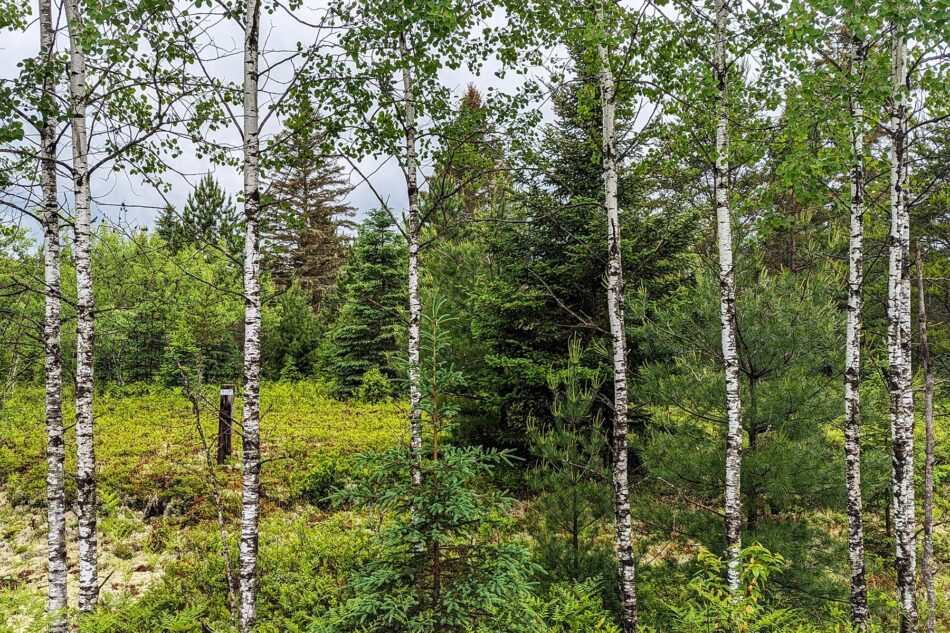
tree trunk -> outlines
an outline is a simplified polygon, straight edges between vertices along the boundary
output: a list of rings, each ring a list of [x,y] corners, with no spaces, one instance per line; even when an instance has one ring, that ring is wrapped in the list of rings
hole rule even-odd
[[[742,439],[741,406],[739,388],[739,365],[736,338],[736,304],[730,206],[730,170],[728,154],[727,60],[726,37],[729,10],[726,0],[716,0],[715,68],[717,84],[716,106],[717,126],[716,130],[715,193],[719,255],[720,295],[720,311],[722,331],[722,347],[725,375],[728,428],[726,446],[725,501],[725,534],[728,584],[733,593],[738,590],[741,541],[741,498],[740,479]]]
[[[860,383],[862,323],[864,190],[865,176],[864,153],[864,116],[860,93],[861,71],[864,59],[864,47],[862,38],[852,36],[851,60],[849,73],[852,158],[850,214],[849,266],[844,391],[845,427],[845,476],[847,499],[848,533],[848,546],[850,566],[850,597],[853,627],[858,633],[866,629],[868,617],[867,586],[865,567],[861,485],[861,432]]]
[[[928,633],[935,633],[936,599],[933,572],[933,502],[934,480],[934,416],[933,409],[934,377],[931,363],[927,331],[927,322],[921,248],[918,242],[916,252],[916,262],[918,281],[918,315],[920,355],[925,377],[924,398],[925,440],[924,511],[924,521],[923,532],[924,538],[921,569],[921,579],[925,588],[928,608],[926,629]]]
[[[917,617],[915,590],[916,560],[913,435],[914,419],[911,369],[909,227],[908,199],[906,188],[908,171],[907,156],[907,51],[906,36],[901,26],[895,24],[892,39],[892,100],[890,117],[891,151],[891,224],[889,242],[888,346],[889,350],[888,385],[890,396],[890,416],[892,443],[892,481],[896,546],[896,562],[900,633],[916,633]]]
[[[79,0],[68,0],[65,4],[69,28],[69,84],[72,113],[72,148],[75,213],[75,259],[77,283],[77,361],[75,394],[76,404],[78,528],[79,534],[79,609],[84,612],[94,609],[98,595],[96,491],[93,416],[93,368],[94,308],[91,263],[91,196],[87,154],[88,148],[86,113],[87,104],[86,69],[85,55],[80,45],[82,37],[82,16]]]
[[[608,235],[607,299],[611,335],[614,378],[613,478],[615,519],[615,545],[618,562],[618,576],[621,612],[621,626],[624,633],[633,633],[637,627],[637,601],[631,513],[629,495],[628,462],[628,396],[624,305],[624,286],[621,251],[621,234],[617,193],[618,183],[615,120],[616,107],[614,79],[606,45],[602,40],[597,46],[600,65],[600,85],[602,105],[602,155]],[[605,28],[604,4],[602,0],[598,5],[598,16],[601,28]]]
[[[41,43],[40,53],[44,66],[41,140],[40,144],[41,168],[40,172],[43,200],[45,314],[44,333],[45,375],[45,409],[47,432],[48,572],[48,608],[51,618],[49,633],[65,633],[67,624],[64,612],[67,606],[67,571],[65,505],[65,444],[62,411],[61,302],[60,238],[57,193],[56,155],[57,135],[55,117],[46,109],[54,107],[55,92],[54,75],[50,66],[53,52],[54,34],[50,0],[39,0],[39,19]]]
[[[261,310],[259,235],[260,192],[259,157],[258,82],[260,11],[259,0],[248,0],[245,11],[244,78],[243,86],[244,98],[243,126],[244,130],[244,208],[246,225],[243,275],[245,302],[243,421],[242,428],[243,470],[241,532],[239,555],[240,632],[250,633],[254,630],[256,622],[257,575],[259,507],[260,447],[260,390],[261,356],[260,350]]]
[[[421,223],[418,196],[416,145],[415,88],[410,63],[410,52],[405,32],[400,37],[403,73],[406,157],[404,165],[409,207],[408,248],[409,252],[408,275],[409,315],[408,342],[410,405],[410,449],[415,463],[420,459],[422,447],[422,418],[420,382],[420,329],[422,309],[419,291],[419,259]],[[417,462],[411,473],[413,484],[421,483],[421,473]]]

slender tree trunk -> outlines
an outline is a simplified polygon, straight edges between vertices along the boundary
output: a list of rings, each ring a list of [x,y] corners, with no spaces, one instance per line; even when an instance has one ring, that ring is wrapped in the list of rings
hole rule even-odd
[[[934,377],[931,362],[927,331],[927,322],[922,257],[919,242],[916,250],[916,262],[918,281],[918,315],[920,355],[925,377],[924,400],[925,434],[924,517],[923,534],[924,538],[921,567],[921,579],[925,588],[928,606],[926,627],[927,633],[935,633],[936,599],[933,571],[933,502],[934,480],[934,416],[933,409]]]
[[[913,443],[914,418],[911,368],[910,267],[909,241],[910,237],[907,186],[907,49],[906,36],[902,27],[894,23],[892,46],[892,100],[890,117],[891,151],[891,224],[889,242],[888,346],[889,350],[888,384],[890,395],[892,450],[892,479],[896,549],[895,563],[897,574],[898,604],[900,612],[900,633],[917,633],[917,612],[915,590],[916,572],[914,466]]]
[[[615,545],[618,562],[618,576],[621,612],[621,625],[624,633],[634,633],[637,627],[637,606],[631,511],[630,507],[628,477],[628,399],[623,276],[621,250],[621,234],[617,193],[618,185],[615,121],[616,108],[614,79],[606,45],[602,40],[598,45],[602,110],[602,155],[608,235],[607,299],[611,335],[614,378],[613,479],[615,519]],[[603,0],[598,5],[598,16],[601,27],[606,27]]]
[[[261,311],[259,231],[260,193],[259,164],[259,130],[258,107],[260,5],[258,0],[248,0],[245,11],[244,78],[244,111],[243,116],[244,138],[244,206],[246,226],[244,253],[244,280],[245,308],[243,420],[242,430],[243,466],[241,536],[239,554],[239,587],[240,599],[239,628],[242,633],[250,633],[255,629],[256,617],[259,506],[260,448],[260,390],[261,356],[260,349]]]
[[[44,336],[45,370],[45,408],[47,431],[48,573],[48,609],[51,616],[50,633],[65,633],[67,624],[64,612],[67,606],[67,571],[65,505],[65,443],[62,410],[61,309],[61,280],[59,218],[57,196],[56,151],[57,135],[55,118],[47,108],[54,108],[55,91],[54,76],[51,66],[54,42],[51,0],[39,0],[39,18],[41,41],[41,55],[44,65],[43,94],[43,124],[41,130],[41,181],[43,202],[45,313]]]
[[[403,74],[406,156],[405,161],[405,175],[407,187],[409,210],[408,245],[409,255],[408,276],[409,314],[408,344],[410,405],[410,447],[414,460],[420,460],[422,447],[422,418],[420,382],[420,328],[422,308],[419,290],[419,258],[421,225],[417,178],[415,98],[415,87],[410,64],[410,52],[405,32],[400,37],[401,52],[404,65]],[[421,472],[417,464],[411,474],[413,484],[421,483]]]
[[[865,175],[864,152],[864,116],[859,87],[864,56],[863,40],[853,35],[849,78],[850,86],[851,145],[852,159],[851,182],[848,297],[844,387],[845,431],[845,477],[847,497],[848,541],[852,619],[853,628],[859,632],[866,630],[868,616],[867,587],[865,567],[861,485],[861,428],[860,385],[862,323],[864,191]]]
[[[87,155],[88,145],[86,122],[87,95],[85,55],[80,45],[83,30],[81,8],[79,0],[67,0],[65,4],[69,28],[69,84],[72,113],[72,140],[74,200],[76,214],[75,237],[75,257],[77,284],[77,361],[75,394],[76,400],[77,478],[79,548],[79,608],[83,612],[93,610],[98,598],[98,583],[96,495],[93,405],[93,368],[94,308],[91,263],[91,195]]]
[[[237,625],[239,621],[239,614],[238,599],[235,580],[233,572],[233,563],[229,546],[229,541],[223,501],[215,476],[215,461],[212,456],[211,448],[204,433],[201,418],[200,399],[200,384],[198,390],[193,391],[188,382],[186,374],[178,367],[185,384],[186,395],[191,401],[196,427],[204,453],[207,479],[212,498],[215,505],[221,545],[221,551],[225,572],[225,578],[228,588],[229,605],[232,625]]]
[[[722,348],[725,374],[728,427],[726,446],[725,501],[725,534],[727,565],[727,577],[730,589],[734,592],[738,589],[741,540],[741,498],[740,479],[742,439],[741,406],[739,387],[739,364],[736,338],[736,302],[730,207],[729,203],[730,191],[727,90],[728,67],[726,42],[729,8],[726,0],[716,0],[715,72],[717,83],[716,110],[717,121],[716,136],[715,190],[720,276],[720,311],[722,331]]]

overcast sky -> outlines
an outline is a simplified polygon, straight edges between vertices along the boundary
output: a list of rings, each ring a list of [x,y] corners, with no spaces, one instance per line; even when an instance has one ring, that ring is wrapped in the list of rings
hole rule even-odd
[[[171,184],[171,190],[163,195],[140,178],[103,168],[93,175],[92,188],[95,201],[93,212],[97,221],[106,220],[114,224],[119,223],[125,227],[152,226],[166,199],[180,209],[193,186],[202,175],[212,172],[229,194],[236,195],[242,188],[242,177],[239,169],[212,165],[208,160],[198,158],[191,149],[171,162],[174,170],[163,177]],[[301,41],[305,46],[314,40],[314,30],[302,23],[317,21],[323,1],[305,0],[304,6],[296,12],[297,20],[282,12],[262,16],[262,49],[291,50]],[[38,47],[38,29],[34,21],[25,33],[0,32],[0,77],[11,79],[18,74],[18,64],[25,58],[36,55]],[[371,174],[373,188],[388,199],[392,209],[403,210],[406,204],[405,182],[395,160],[377,161],[369,159],[360,164],[362,174]],[[214,41],[219,48],[232,50],[237,53],[210,65],[211,72],[222,79],[241,83],[242,61],[240,53],[243,36],[237,25],[232,22],[214,26]],[[473,83],[482,91],[492,88],[503,90],[515,89],[520,80],[512,75],[504,81],[496,77],[497,64],[487,64],[478,77],[464,69],[457,71],[446,70],[442,75],[443,83],[461,97],[469,83]],[[362,215],[379,204],[372,190],[355,172],[349,176],[354,188],[348,201]],[[216,132],[218,142],[237,145],[240,137],[235,129]],[[281,125],[274,116],[263,131],[264,138],[279,130]],[[62,201],[69,207],[69,182],[63,181],[60,187]],[[61,142],[60,149],[62,159],[69,160],[68,142]],[[2,215],[7,222],[18,219],[7,209]],[[62,33],[57,43],[62,51],[68,45]],[[127,217],[119,218],[121,204],[127,205]],[[64,25],[64,17],[54,15],[54,20]],[[261,111],[265,111],[266,101],[262,96]],[[39,228],[31,225],[34,232]]]

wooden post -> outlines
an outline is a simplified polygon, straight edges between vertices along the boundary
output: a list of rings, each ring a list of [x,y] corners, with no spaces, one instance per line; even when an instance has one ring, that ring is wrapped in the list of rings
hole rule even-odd
[[[230,384],[223,384],[220,389],[219,415],[217,441],[217,464],[223,464],[232,453],[232,428],[234,396],[234,385]]]

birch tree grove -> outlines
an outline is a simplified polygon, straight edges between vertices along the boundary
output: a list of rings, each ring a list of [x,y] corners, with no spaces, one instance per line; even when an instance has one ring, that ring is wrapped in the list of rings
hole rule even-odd
[[[846,483],[852,624],[857,631],[865,630],[868,617],[867,587],[864,552],[863,507],[861,488],[861,411],[860,390],[863,272],[864,198],[865,176],[864,141],[864,114],[860,91],[865,54],[864,39],[852,31],[850,46],[849,75],[850,136],[851,142],[850,225],[848,291],[844,386],[845,431],[845,479]],[[857,9],[852,17],[857,20]]]
[[[44,331],[45,377],[45,412],[47,431],[47,511],[48,523],[47,546],[48,609],[52,620],[50,626],[50,633],[65,633],[67,624],[65,612],[67,605],[67,572],[65,500],[65,438],[62,408],[61,295],[60,236],[56,161],[57,135],[55,112],[55,75],[52,66],[54,55],[54,35],[51,0],[39,0],[40,56],[43,71],[43,113],[40,133],[41,183],[43,205],[45,314]]]
[[[584,0],[0,0],[0,592],[0,631],[116,631],[518,633],[936,633],[950,628],[950,415],[950,359],[950,0],[745,0]]]
[[[892,472],[893,510],[896,540],[896,564],[900,633],[915,633],[917,629],[916,580],[916,536],[914,474],[914,416],[911,361],[910,231],[908,183],[908,85],[907,44],[905,30],[898,17],[891,25],[891,60],[892,86],[890,110],[890,203],[891,219],[889,239],[888,300],[888,363],[887,380],[890,399],[890,422],[892,442]]]
[[[78,0],[65,0],[66,14],[69,26],[69,88],[71,111],[72,153],[72,174],[75,211],[75,251],[77,296],[76,305],[77,317],[76,417],[78,513],[79,533],[79,611],[91,611],[95,606],[98,596],[98,560],[96,470],[94,440],[93,397],[93,363],[94,307],[91,262],[92,257],[90,172],[88,162],[87,112],[88,96],[86,81],[86,61],[82,7]]]
[[[244,377],[242,434],[243,464],[241,531],[239,558],[239,590],[240,594],[239,625],[242,633],[253,633],[257,617],[257,569],[259,532],[261,455],[260,450],[260,427],[261,323],[262,315],[260,277],[259,228],[260,215],[259,132],[258,103],[260,12],[259,0],[248,0],[245,9],[244,19],[243,138],[243,160],[245,235],[243,276],[244,280]]]
[[[727,0],[716,0],[715,28],[716,132],[715,162],[714,169],[716,215],[719,258],[720,312],[722,332],[722,354],[725,374],[726,404],[728,426],[726,442],[725,485],[725,539],[727,551],[727,578],[731,591],[736,592],[739,586],[739,560],[741,545],[741,493],[740,480],[742,437],[741,406],[739,388],[739,364],[736,333],[736,297],[730,203],[730,181],[728,109],[728,42],[729,6]]]
[[[598,3],[597,16],[601,32],[597,47],[599,63],[599,79],[602,107],[602,163],[604,187],[604,206],[606,211],[608,232],[607,297],[610,326],[614,379],[613,474],[615,521],[615,547],[617,555],[621,611],[621,625],[624,633],[633,633],[637,628],[637,606],[634,554],[628,478],[628,402],[626,333],[624,309],[624,284],[621,253],[621,239],[618,200],[617,145],[615,125],[616,111],[615,85],[608,46],[604,0]]]

